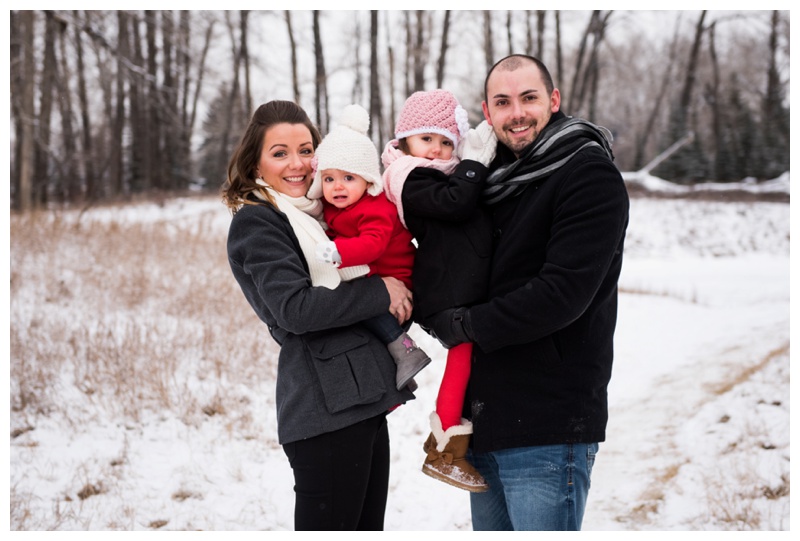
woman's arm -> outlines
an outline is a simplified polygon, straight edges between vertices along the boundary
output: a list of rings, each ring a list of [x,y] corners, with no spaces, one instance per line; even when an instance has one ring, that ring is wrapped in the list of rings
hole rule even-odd
[[[402,291],[395,287],[393,293],[388,290],[385,281],[376,276],[342,283],[334,290],[323,287],[313,287],[302,256],[288,222],[277,210],[264,206],[245,206],[233,217],[228,238],[228,255],[231,268],[247,299],[261,319],[267,322],[272,319],[279,327],[296,334],[349,325],[380,314],[392,308],[401,316],[403,312]]]

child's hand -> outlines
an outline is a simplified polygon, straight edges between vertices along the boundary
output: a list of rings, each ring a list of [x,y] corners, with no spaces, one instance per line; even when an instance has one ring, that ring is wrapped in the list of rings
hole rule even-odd
[[[331,264],[338,268],[342,262],[341,257],[337,249],[334,241],[323,241],[317,244],[315,254],[318,260]]]
[[[458,149],[458,156],[463,160],[475,160],[487,167],[494,158],[496,153],[497,143],[497,139],[492,127],[484,120],[475,128],[469,130]]]

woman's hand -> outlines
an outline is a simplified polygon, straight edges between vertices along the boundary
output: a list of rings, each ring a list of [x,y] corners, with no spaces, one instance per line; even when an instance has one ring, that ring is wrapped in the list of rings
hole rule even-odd
[[[400,324],[405,323],[411,316],[413,305],[412,293],[405,286],[400,280],[392,277],[381,277],[385,284],[390,297],[390,303],[389,310],[391,314],[397,318]]]

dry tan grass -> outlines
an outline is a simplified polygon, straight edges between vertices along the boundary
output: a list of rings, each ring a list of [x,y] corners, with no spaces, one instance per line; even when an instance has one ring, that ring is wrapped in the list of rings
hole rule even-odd
[[[760,371],[770,362],[774,359],[782,355],[788,355],[791,347],[787,341],[785,344],[771,351],[758,362],[755,364],[741,368],[739,371],[735,372],[725,381],[718,382],[708,387],[712,394],[717,395],[722,395],[730,391],[737,385],[747,380]]]
[[[235,412],[239,398],[232,394],[237,384],[274,379],[274,344],[244,299],[229,270],[225,252],[225,231],[214,225],[212,213],[181,221],[136,223],[88,214],[44,212],[10,216],[11,292],[10,327],[12,431],[33,424],[36,416],[58,413],[71,422],[79,422],[91,411],[138,420],[142,412],[168,410],[189,424],[206,415],[230,413],[237,424],[247,419],[247,412]],[[81,411],[75,411],[75,394],[80,394]]]

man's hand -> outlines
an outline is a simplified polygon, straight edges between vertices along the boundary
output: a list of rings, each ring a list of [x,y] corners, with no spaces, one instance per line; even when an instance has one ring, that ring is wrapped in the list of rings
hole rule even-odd
[[[449,349],[461,343],[472,342],[469,313],[466,307],[459,307],[461,308],[449,309],[439,312],[426,320],[426,324],[430,326],[429,333],[438,340],[445,347]]]
[[[469,130],[459,146],[457,154],[463,160],[474,160],[487,167],[495,157],[497,145],[497,139],[493,129],[485,119],[475,128]]]

